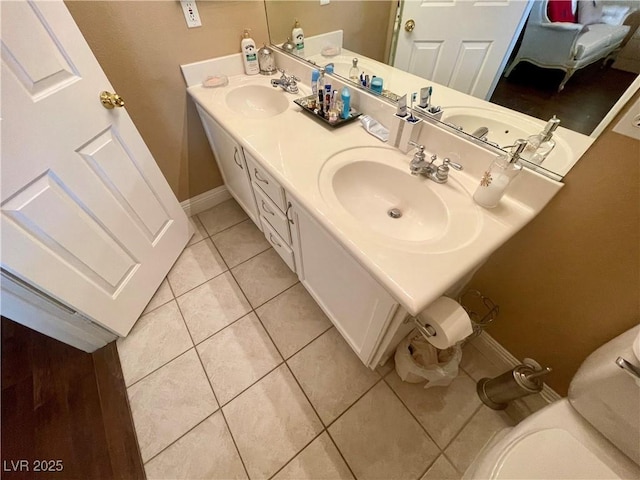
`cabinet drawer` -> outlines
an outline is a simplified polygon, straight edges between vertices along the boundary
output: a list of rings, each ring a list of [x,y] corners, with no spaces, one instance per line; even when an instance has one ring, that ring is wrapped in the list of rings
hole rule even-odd
[[[293,251],[286,242],[282,239],[265,218],[261,216],[260,218],[265,236],[269,242],[280,256],[293,272],[296,272]]]
[[[285,216],[280,210],[262,190],[253,181],[252,183],[260,215],[273,227],[282,239],[289,245],[291,245],[291,239],[289,227],[289,224]]]
[[[251,179],[255,184],[259,186],[278,207],[283,213],[286,208],[284,190],[265,169],[261,167],[253,157],[245,150],[244,153]]]

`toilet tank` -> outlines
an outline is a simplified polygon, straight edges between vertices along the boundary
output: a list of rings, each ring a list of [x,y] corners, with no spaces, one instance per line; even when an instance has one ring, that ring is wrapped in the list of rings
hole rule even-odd
[[[640,324],[615,338],[592,353],[583,363],[571,382],[568,396],[573,408],[610,441],[637,464],[640,465],[640,379],[636,382],[631,376],[616,365],[615,360],[621,356],[638,367],[640,361],[633,352],[632,346],[640,332]]]

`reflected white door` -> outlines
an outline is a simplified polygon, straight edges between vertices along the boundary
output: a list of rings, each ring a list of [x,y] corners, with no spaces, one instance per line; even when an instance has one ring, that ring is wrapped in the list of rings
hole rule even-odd
[[[395,55],[394,66],[414,74],[479,98],[487,99],[491,96],[529,12],[531,3],[524,0],[404,0],[400,28]],[[410,32],[406,31],[405,24],[410,20],[415,21],[415,28]]]
[[[101,92],[112,88],[64,4],[60,1],[2,1],[1,7],[2,71],[2,95],[1,262],[4,269],[120,335],[127,334],[188,241],[190,223],[124,108],[104,109],[99,98]]]

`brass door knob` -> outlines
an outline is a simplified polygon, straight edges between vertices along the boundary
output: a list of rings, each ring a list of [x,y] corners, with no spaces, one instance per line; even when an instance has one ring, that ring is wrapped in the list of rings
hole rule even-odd
[[[103,106],[107,109],[112,109],[118,107],[123,107],[125,102],[124,103],[124,99],[117,94],[106,91],[102,91],[100,95],[100,99]]]
[[[404,27],[405,31],[410,32],[411,32],[414,30],[415,26],[416,25],[414,20],[413,19],[409,19],[405,24]]]

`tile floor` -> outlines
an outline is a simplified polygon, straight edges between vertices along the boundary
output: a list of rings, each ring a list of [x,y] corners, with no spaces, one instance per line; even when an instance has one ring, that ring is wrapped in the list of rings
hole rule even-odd
[[[372,371],[364,366],[258,230],[232,199],[192,218],[196,232],[129,336],[117,342],[140,448],[148,478],[225,479],[458,479],[493,432],[514,423],[505,412],[494,412],[481,404],[475,392],[475,379],[501,373],[470,344],[466,346],[460,374],[449,388],[427,388],[402,382],[391,364]]]

